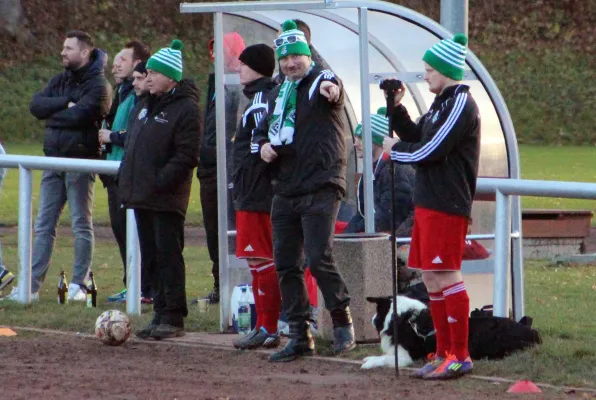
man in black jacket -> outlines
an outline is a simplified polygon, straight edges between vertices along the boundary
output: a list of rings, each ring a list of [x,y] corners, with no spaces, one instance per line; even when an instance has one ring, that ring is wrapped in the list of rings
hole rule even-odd
[[[174,40],[169,48],[163,48],[152,56],[147,63],[149,95],[138,104],[132,114],[127,133],[126,151],[118,174],[119,196],[125,207],[135,210],[141,253],[141,263],[149,278],[153,294],[154,316],[149,326],[136,332],[137,337],[160,339],[182,336],[184,332],[184,319],[188,314],[185,289],[185,267],[183,255],[184,241],[184,223],[190,196],[193,170],[197,163],[201,130],[200,126],[199,91],[192,81],[182,79],[182,41]]]
[[[468,332],[469,298],[464,285],[461,269],[466,234],[476,187],[480,147],[480,118],[478,108],[469,91],[469,87],[460,83],[464,76],[467,39],[464,34],[456,34],[453,39],[442,40],[426,52],[423,57],[425,64],[425,80],[436,97],[428,112],[416,124],[410,118],[404,106],[400,104],[405,92],[404,84],[396,93],[394,101],[396,106],[393,116],[393,127],[401,140],[385,138],[384,147],[395,162],[418,165],[414,195],[415,218],[408,267],[422,270],[422,276],[429,293],[431,313],[436,332],[437,346],[434,358],[422,368],[415,373],[415,377],[426,379],[452,379],[470,373],[473,367],[468,350]]]
[[[35,94],[30,104],[30,111],[37,118],[45,121],[45,131],[43,148],[46,156],[95,159],[99,156],[98,130],[101,121],[110,108],[110,89],[104,74],[105,53],[94,47],[92,38],[85,32],[74,31],[67,33],[61,56],[65,71],[55,76],[41,92]],[[91,265],[94,243],[92,216],[95,174],[44,171],[41,183],[38,213],[34,226],[35,236],[32,252],[32,281],[31,288],[33,299],[37,299],[51,260],[58,221],[65,204],[68,201],[75,240],[73,274],[68,294],[69,300],[85,300],[84,283]]]
[[[234,202],[236,210],[236,256],[247,260],[252,276],[252,287],[254,295],[257,317],[255,329],[245,336],[234,342],[234,347],[242,349],[254,349],[262,346],[268,348],[277,347],[280,342],[277,330],[281,301],[278,279],[273,260],[272,230],[270,217],[272,196],[272,189],[266,163],[251,154],[251,142],[254,130],[258,125],[259,121],[267,115],[267,94],[276,86],[271,77],[275,68],[275,56],[272,48],[263,43],[247,47],[239,56],[240,64],[239,68],[240,82],[244,87],[243,92],[250,101],[246,106],[234,140],[233,152],[234,156]]]
[[[271,361],[290,361],[302,355],[313,355],[314,345],[309,322],[311,315],[303,268],[303,249],[312,272],[324,296],[326,309],[330,310],[334,328],[334,351],[338,353],[355,348],[354,333],[349,307],[350,299],[347,288],[333,261],[332,248],[335,221],[341,199],[346,193],[346,153],[341,116],[343,110],[344,94],[341,81],[330,70],[322,70],[311,62],[310,51],[304,35],[292,20],[284,21],[282,34],[275,40],[276,51],[285,79],[282,85],[271,91],[267,117],[262,120],[254,135],[252,151],[270,164],[273,176],[273,198],[271,214],[274,245],[274,260],[278,272],[284,310],[287,314],[291,339],[286,347],[270,357]]]
[[[213,290],[205,297],[211,305],[219,303],[219,281],[218,208],[217,185],[216,121],[215,74],[210,72],[208,79],[208,88],[205,106],[204,130],[204,137],[201,144],[197,174],[200,184],[200,197],[208,250],[212,265],[212,275],[214,279]],[[228,173],[227,182],[231,181],[232,162],[231,157],[231,140],[236,131],[237,116],[239,105],[239,87],[225,85],[225,98],[226,120],[225,127]],[[224,35],[224,70],[225,74],[235,72],[238,67],[238,57],[245,48],[244,39],[236,32],[229,32]],[[232,201],[228,201],[229,221],[228,229],[234,229],[234,213]],[[207,46],[211,60],[214,61],[214,42],[212,38]],[[227,199],[231,199],[231,192]]]

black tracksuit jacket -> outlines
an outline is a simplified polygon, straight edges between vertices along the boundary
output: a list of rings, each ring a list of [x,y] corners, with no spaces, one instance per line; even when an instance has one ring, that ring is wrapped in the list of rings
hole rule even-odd
[[[251,154],[251,143],[254,129],[258,126],[258,122],[267,115],[267,94],[277,85],[271,78],[265,77],[256,80],[246,85],[243,91],[246,97],[250,100],[245,108],[233,142],[234,171],[233,175],[234,189],[234,203],[236,211],[249,211],[270,213],[272,200],[272,188],[267,163]]]
[[[428,113],[423,116],[417,124],[412,121],[405,108],[401,105],[395,109],[392,118],[392,127],[402,140],[393,146],[391,154],[392,160],[399,163],[415,164],[417,167],[414,194],[414,205],[447,213],[469,217],[475,192],[479,161],[481,124],[478,108],[470,93],[468,86],[459,84],[447,88],[436,97]]]

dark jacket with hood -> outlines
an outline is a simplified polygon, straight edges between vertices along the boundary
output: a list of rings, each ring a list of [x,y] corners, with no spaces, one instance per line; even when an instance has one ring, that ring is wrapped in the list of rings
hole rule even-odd
[[[479,161],[481,123],[478,108],[470,93],[468,86],[460,84],[448,87],[436,97],[428,112],[420,120],[417,124],[412,121],[403,105],[395,108],[392,120],[392,126],[401,140],[392,147],[391,158],[398,163],[417,164],[414,197],[414,205],[450,214],[469,217],[475,192]]]
[[[246,85],[243,91],[245,95],[250,101],[245,108],[233,143],[234,165],[233,181],[234,185],[234,204],[237,211],[249,211],[270,213],[272,198],[271,180],[268,172],[267,163],[251,154],[251,142],[254,129],[258,126],[258,122],[267,115],[267,95],[276,85],[271,78],[265,77],[256,80]]]
[[[338,190],[342,196],[346,194],[346,168],[347,164],[343,122],[344,102],[345,95],[342,82],[331,70],[321,70],[316,64],[299,83],[297,88],[295,130],[292,143],[273,147],[279,156],[270,164],[274,194],[286,197],[300,196],[330,187]],[[262,119],[253,136],[253,153],[260,157],[260,147],[269,140],[268,135],[269,124],[273,115],[280,86],[270,92],[267,118]],[[340,100],[332,104],[319,92],[320,84],[325,81],[331,81],[340,87]]]
[[[177,212],[185,217],[190,195],[193,169],[197,164],[197,158],[201,135],[199,100],[199,90],[191,80],[183,80],[173,90],[160,96],[146,96],[137,105],[132,113],[126,137],[125,153],[118,174],[119,197],[126,208],[150,210],[164,212]]]
[[[81,158],[99,158],[99,146],[98,133],[101,121],[110,109],[111,95],[111,88],[104,76],[103,67],[106,54],[98,49],[93,49],[88,65],[76,70],[67,70],[53,78],[45,89],[34,95],[30,105],[30,111],[37,119],[45,121],[45,132],[43,148],[45,156]],[[67,107],[70,102],[76,103],[74,107]]]
[[[204,134],[199,153],[199,161],[197,171],[197,178],[216,176],[217,166],[216,139],[217,134],[216,125],[216,113],[215,106],[216,102],[215,89],[215,74],[209,74],[208,83],[208,90],[205,107],[204,122],[203,130]],[[232,140],[236,130],[240,93],[232,87],[226,85],[224,89],[225,93],[226,120],[225,124],[226,134],[226,151],[228,163],[228,170],[230,170],[230,163],[232,159],[231,150]]]
[[[391,166],[392,162],[388,154],[384,153],[382,157],[373,165],[374,175],[373,189],[374,199],[374,220],[376,232],[390,232],[391,230],[392,201]],[[415,173],[414,168],[408,165],[397,165],[395,169],[394,181],[395,201],[395,208],[396,212],[394,216],[396,229],[410,217],[413,213],[413,195],[414,179]],[[365,231],[364,186],[361,177],[358,184],[358,211],[350,221],[343,233],[357,233]]]

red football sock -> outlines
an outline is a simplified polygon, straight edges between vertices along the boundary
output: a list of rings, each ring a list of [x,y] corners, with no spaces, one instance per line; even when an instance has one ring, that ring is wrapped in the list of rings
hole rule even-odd
[[[430,309],[434,327],[435,329],[436,340],[437,344],[435,354],[437,357],[446,358],[451,348],[451,337],[450,328],[447,319],[447,312],[445,299],[440,291],[435,293],[429,293],[430,303]]]
[[[259,276],[256,270],[257,266],[250,266],[250,270],[252,277],[252,287],[257,317],[255,328],[257,331],[262,325],[262,316],[261,318],[262,311],[260,305],[260,300],[258,295],[259,289]]]
[[[266,329],[268,333],[275,334],[278,329],[278,323],[281,306],[281,297],[277,272],[276,273],[275,265],[271,262],[262,264],[260,271],[256,272],[259,274],[259,290],[255,293],[255,297],[259,297],[261,326]]]
[[[443,294],[445,301],[447,312],[447,319],[451,334],[451,348],[450,352],[460,361],[464,361],[469,355],[468,345],[469,325],[469,315],[470,311],[469,298],[463,282],[460,282],[443,289]]]

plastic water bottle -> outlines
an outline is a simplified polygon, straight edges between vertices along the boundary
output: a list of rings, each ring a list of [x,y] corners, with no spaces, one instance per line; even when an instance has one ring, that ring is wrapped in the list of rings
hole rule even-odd
[[[250,301],[248,293],[248,287],[244,286],[241,290],[241,295],[238,304],[238,333],[244,335],[249,333],[251,329],[251,312]]]

